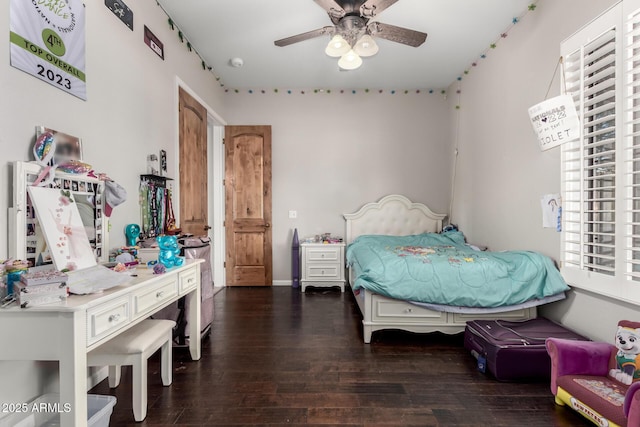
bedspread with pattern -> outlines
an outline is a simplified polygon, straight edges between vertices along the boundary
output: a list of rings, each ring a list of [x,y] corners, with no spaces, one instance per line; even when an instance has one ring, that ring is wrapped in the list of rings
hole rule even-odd
[[[411,301],[471,307],[496,307],[518,304],[534,299],[539,299],[564,292],[569,288],[550,259],[539,253],[526,251],[484,252],[475,250],[466,245],[463,234],[457,230],[440,234],[429,233],[407,236],[362,235],[347,247],[347,265],[354,270],[354,289],[364,288],[392,298]]]

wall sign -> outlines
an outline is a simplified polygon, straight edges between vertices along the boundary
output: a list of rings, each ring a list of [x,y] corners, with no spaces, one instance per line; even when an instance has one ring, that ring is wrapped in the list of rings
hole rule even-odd
[[[144,41],[158,56],[164,60],[163,44],[149,29],[145,24],[144,29]]]
[[[133,13],[129,7],[121,0],[105,0],[105,6],[115,14],[129,29],[133,31]]]
[[[529,108],[529,114],[532,125],[536,133],[540,143],[541,150],[546,150],[557,146],[563,143],[576,139],[580,136],[580,125],[573,99],[570,95],[561,95],[544,101]]]
[[[10,0],[10,62],[12,66],[28,73],[39,79],[86,101],[85,46],[85,7],[81,0]]]

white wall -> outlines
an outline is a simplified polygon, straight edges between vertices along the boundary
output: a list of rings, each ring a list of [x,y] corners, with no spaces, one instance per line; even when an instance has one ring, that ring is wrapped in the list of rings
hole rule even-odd
[[[541,224],[540,197],[545,193],[560,193],[560,153],[558,148],[541,153],[528,118],[527,109],[544,99],[560,54],[559,48],[562,41],[616,2],[615,0],[567,1],[540,0],[535,11],[530,13],[514,27],[504,39],[460,83],[460,111],[451,108],[454,124],[460,114],[458,178],[456,184],[453,221],[458,223],[470,241],[487,245],[493,250],[516,249],[528,249],[540,251],[557,260],[560,255],[560,235],[552,229],[542,229]],[[624,318],[640,319],[639,308],[574,289],[565,301],[541,308],[541,314],[559,321],[595,339],[612,340],[617,321]],[[550,96],[559,95],[559,73],[553,81]],[[457,82],[449,89],[453,93],[459,87]]]
[[[221,114],[223,93],[212,73],[202,69],[199,57],[178,40],[177,31],[171,31],[164,13],[153,0],[127,1],[134,14],[134,32],[130,30],[115,17],[101,1],[86,1],[86,68],[88,101],[83,101],[65,93],[9,65],[9,1],[3,2],[4,10],[0,15],[0,32],[8,38],[0,46],[0,94],[0,175],[0,260],[12,255],[7,253],[7,211],[11,197],[11,170],[8,163],[15,160],[29,160],[36,126],[43,125],[81,137],[84,145],[84,159],[100,172],[105,172],[126,188],[129,200],[115,209],[112,218],[111,247],[124,245],[123,229],[126,224],[139,221],[138,190],[139,174],[146,172],[146,154],[167,150],[169,173],[177,176],[176,158],[177,118],[176,77],[182,80],[211,107]],[[0,402],[19,402],[34,396],[50,385],[51,370],[23,362],[0,362],[3,377],[0,383]],[[161,59],[143,43],[143,28],[145,23],[164,44],[165,60]]]
[[[416,94],[338,93],[319,94],[308,91],[305,95],[298,93],[228,93],[225,97],[225,118],[229,124],[246,125],[264,124],[272,126],[273,178],[273,252],[274,280],[291,280],[291,238],[296,227],[301,237],[326,232],[344,236],[344,220],[341,214],[355,211],[365,203],[392,193],[402,193],[414,201],[427,203],[435,212],[447,213],[450,189],[450,156],[447,105],[443,96],[425,93]],[[288,210],[298,210],[298,219],[288,219]]]

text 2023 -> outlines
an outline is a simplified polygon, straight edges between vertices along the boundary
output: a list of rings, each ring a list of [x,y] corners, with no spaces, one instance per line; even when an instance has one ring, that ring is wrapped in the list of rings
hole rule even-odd
[[[64,87],[67,89],[71,89],[71,83],[69,79],[65,78],[61,75],[50,70],[39,64],[37,64],[38,71],[37,74],[47,79],[52,82]]]

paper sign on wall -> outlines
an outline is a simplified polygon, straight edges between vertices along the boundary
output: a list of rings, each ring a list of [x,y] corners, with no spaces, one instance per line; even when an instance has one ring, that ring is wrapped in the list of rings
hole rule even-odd
[[[548,194],[541,197],[541,202],[543,225],[544,228],[555,228],[559,232],[561,231],[562,217],[562,200],[560,194]]]
[[[540,143],[541,150],[546,150],[557,146],[561,144],[578,138],[580,134],[580,125],[574,103],[573,98],[569,95],[561,95],[542,102],[529,108],[529,116]]]
[[[10,43],[11,65],[34,76],[39,79],[86,101],[85,48],[85,7],[81,0],[10,0]]]

